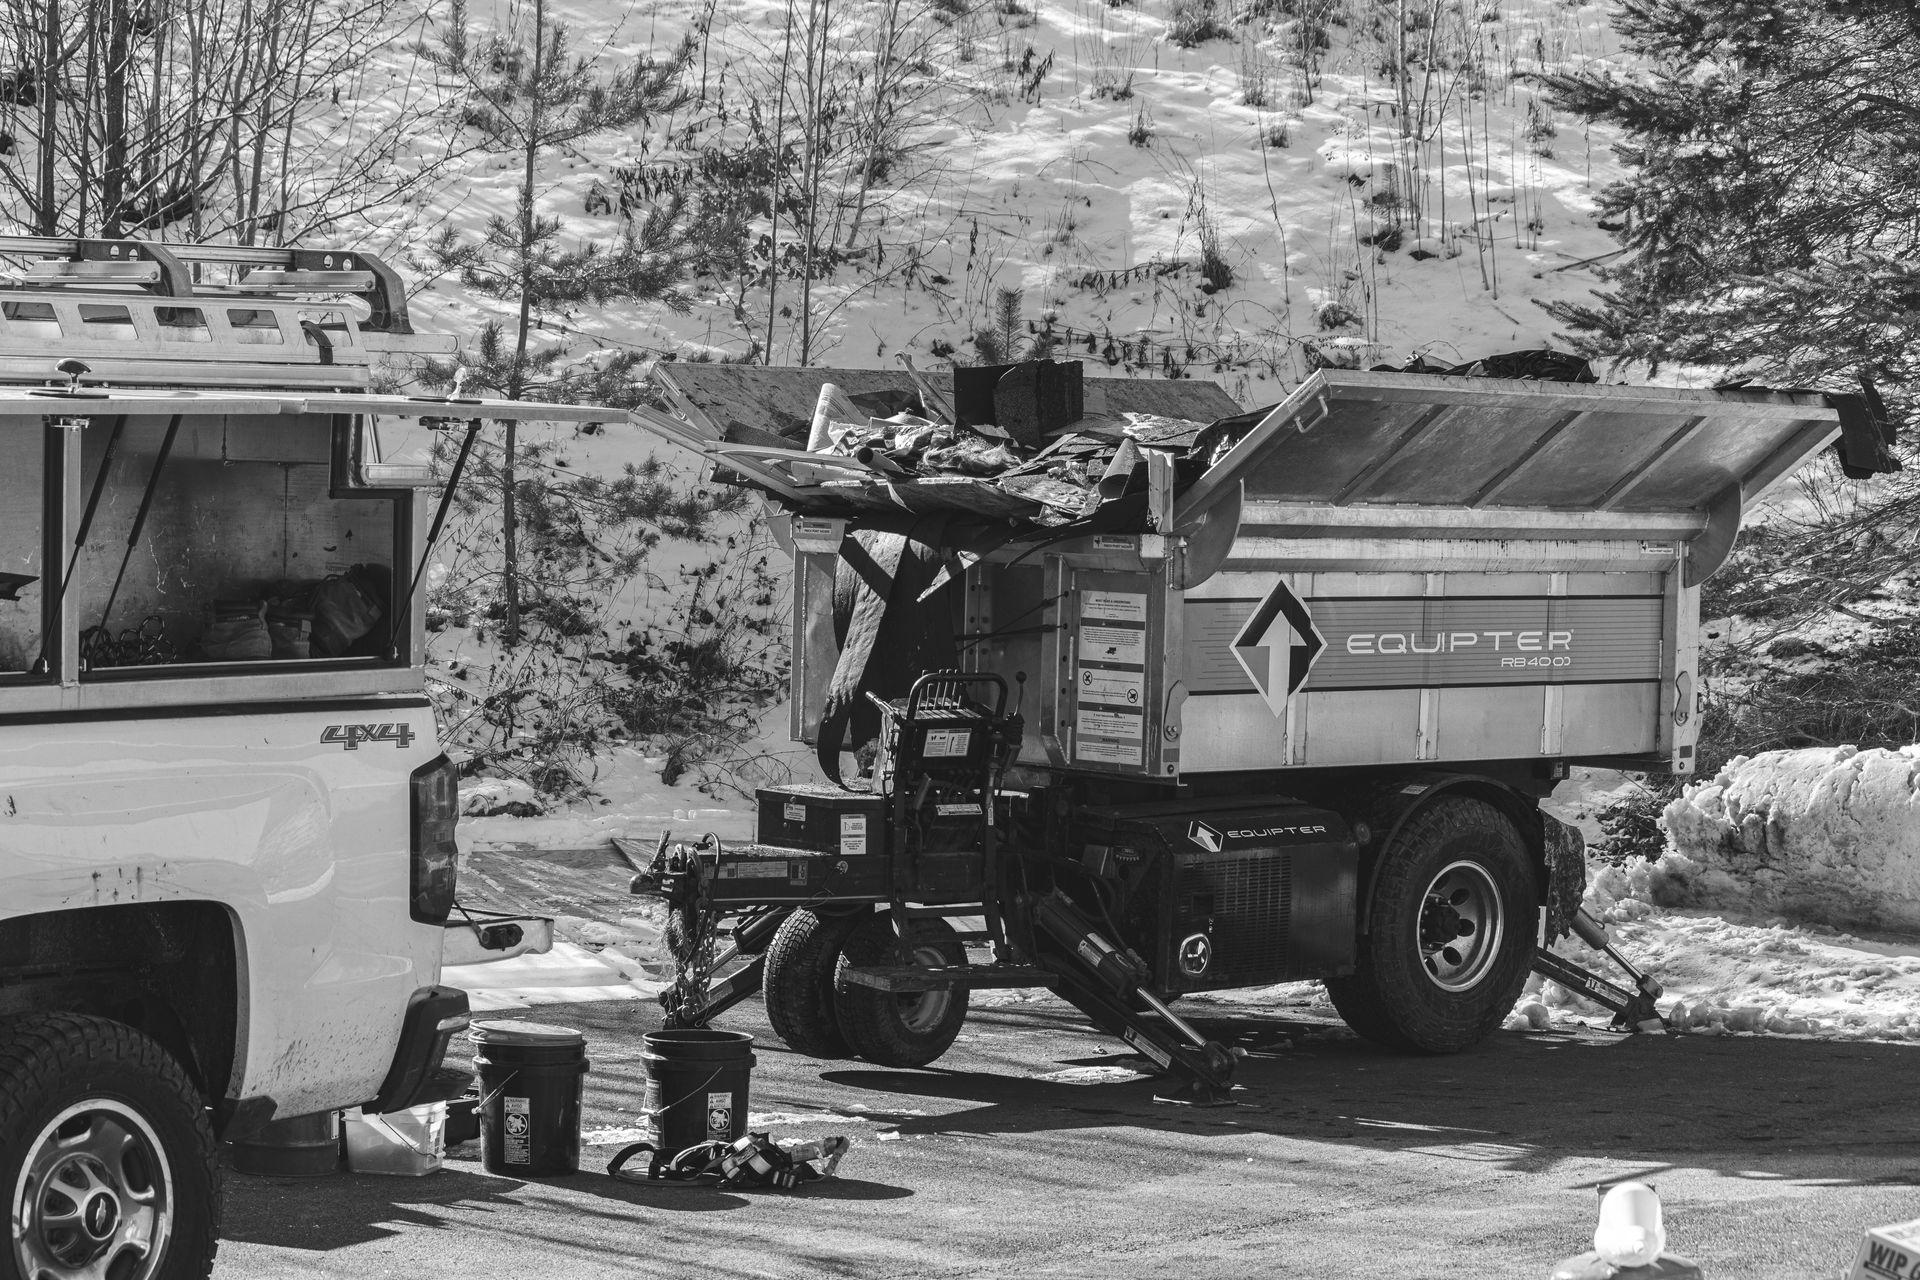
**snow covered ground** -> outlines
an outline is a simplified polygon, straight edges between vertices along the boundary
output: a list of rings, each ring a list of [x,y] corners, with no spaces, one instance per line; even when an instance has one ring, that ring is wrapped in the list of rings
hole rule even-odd
[[[1220,6],[1220,34],[1185,49],[1171,39],[1177,0],[1011,0],[903,9],[925,54],[926,93],[903,120],[898,184],[874,192],[878,253],[859,258],[813,287],[810,364],[881,366],[907,351],[932,364],[950,346],[964,359],[999,287],[1024,289],[1026,321],[1050,319],[1073,353],[1118,373],[1157,377],[1166,360],[1221,383],[1246,405],[1276,402],[1305,371],[1308,345],[1335,360],[1462,359],[1549,342],[1553,326],[1534,301],[1584,297],[1614,241],[1594,220],[1596,192],[1618,172],[1610,136],[1554,114],[1530,73],[1579,69],[1620,58],[1607,5],[1556,0],[1481,0],[1408,37],[1414,71],[1404,103],[1389,75],[1385,9],[1362,3],[1332,5],[1310,75],[1300,50],[1314,41],[1295,5]],[[589,138],[549,153],[536,173],[540,214],[560,219],[563,240],[608,239],[622,223],[588,195],[634,165],[665,173],[737,138],[750,101],[767,107],[790,8],[783,0],[663,0],[646,6],[551,0],[546,12],[569,28],[570,48],[612,73],[638,54],[664,55],[684,33],[701,29],[700,100],[646,131]],[[763,293],[710,277],[690,284],[691,311],[619,303],[548,317],[538,339],[687,359],[739,357],[768,336]],[[507,157],[477,152],[457,159],[433,195],[372,212],[377,247],[424,268],[426,245],[442,227],[475,240],[490,217],[509,213],[515,190]],[[377,52],[340,107],[377,117],[394,88],[428,74],[411,47],[444,39],[447,10],[424,4],[409,37]],[[423,326],[466,334],[512,311],[439,277],[412,301]],[[868,59],[883,6],[836,8],[835,39],[852,67]],[[772,363],[801,359],[798,286],[773,299]],[[467,7],[475,30],[527,20],[528,6],[480,2]],[[1208,243],[1234,279],[1217,292],[1198,269]],[[447,151],[446,137],[413,139],[421,164]]]
[[[1658,860],[1635,859],[1622,866],[1590,865],[1586,909],[1607,923],[1625,954],[1660,979],[1667,994],[1659,1003],[1663,1014],[1700,1034],[1767,1033],[1862,1039],[1920,1040],[1920,936],[1889,932],[1851,933],[1825,925],[1792,923],[1778,915],[1728,908],[1714,910],[1657,906],[1655,901],[1684,870],[1683,857],[1670,850]],[[1576,1018],[1604,1024],[1591,1005],[1536,977],[1530,982],[1512,1026]],[[1568,821],[1589,820],[1593,811],[1620,788],[1636,785],[1614,774],[1580,770],[1554,797],[1553,808]],[[1564,954],[1606,973],[1609,962],[1569,938],[1558,946]]]
[[[474,1013],[493,1014],[532,1006],[650,998],[667,984],[627,959],[617,947],[605,944],[598,950],[571,941],[557,940],[549,952],[473,964],[443,966],[442,982],[468,992]]]

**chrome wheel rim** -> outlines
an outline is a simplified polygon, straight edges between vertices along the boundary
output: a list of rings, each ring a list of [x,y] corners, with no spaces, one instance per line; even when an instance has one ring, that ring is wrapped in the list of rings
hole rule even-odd
[[[142,1280],[157,1273],[172,1231],[174,1211],[173,1183],[160,1141],[149,1122],[122,1102],[93,1098],[70,1106],[44,1126],[30,1146],[12,1193],[11,1220],[14,1255],[23,1280]]]
[[[936,1028],[945,1017],[952,1003],[953,993],[951,988],[918,992],[897,993],[896,1004],[898,1015],[905,1029],[916,1034],[924,1034]],[[915,964],[928,967],[946,967],[950,959],[940,947],[930,944],[922,944],[915,947],[913,957]]]
[[[1466,992],[1484,980],[1500,955],[1505,923],[1504,900],[1491,874],[1477,862],[1462,860],[1447,865],[1430,882],[1423,896],[1418,929],[1422,965],[1429,980],[1444,991]]]

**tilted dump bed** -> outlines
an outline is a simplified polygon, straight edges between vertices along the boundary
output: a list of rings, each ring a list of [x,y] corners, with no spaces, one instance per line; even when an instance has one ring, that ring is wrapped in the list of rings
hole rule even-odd
[[[1822,393],[1709,391],[1323,370],[1271,411],[1219,424],[1183,459],[1150,456],[1150,485],[1133,525],[1012,528],[997,541],[980,530],[1005,513],[983,502],[980,519],[940,524],[947,551],[966,550],[956,663],[967,669],[1027,675],[1025,765],[1154,779],[1243,770],[1526,759],[1615,760],[1690,770],[1695,737],[1698,586],[1729,554],[1746,504],[1838,435],[1841,418]],[[874,474],[822,455],[704,440],[682,430],[681,437],[776,496],[796,518],[795,736],[812,742],[840,652],[833,609],[835,571],[850,530],[892,527],[933,507],[936,481]],[[816,387],[835,372],[803,370]]]

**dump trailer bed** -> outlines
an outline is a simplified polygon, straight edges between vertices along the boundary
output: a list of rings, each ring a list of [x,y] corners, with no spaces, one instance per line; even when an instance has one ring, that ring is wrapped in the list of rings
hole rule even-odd
[[[1730,553],[1745,505],[1836,436],[1839,416],[1819,393],[1656,389],[1323,370],[1265,415],[1189,488],[1154,495],[1144,528],[1065,539],[1014,538],[965,575],[961,666],[1034,682],[1021,765],[1157,780],[1233,771],[1529,759],[1592,761],[1690,772],[1696,735],[1698,587]],[[841,496],[785,498],[803,522],[797,544],[793,693],[796,736],[812,742],[840,652],[830,614],[839,545],[859,516],[831,515]]]

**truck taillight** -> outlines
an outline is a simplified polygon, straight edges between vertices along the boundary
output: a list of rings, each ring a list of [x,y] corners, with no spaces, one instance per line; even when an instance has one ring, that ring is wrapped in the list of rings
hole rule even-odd
[[[452,908],[457,878],[457,852],[455,830],[459,810],[457,766],[444,754],[413,772],[410,779],[411,823],[410,915],[414,921],[435,925],[444,924]]]

